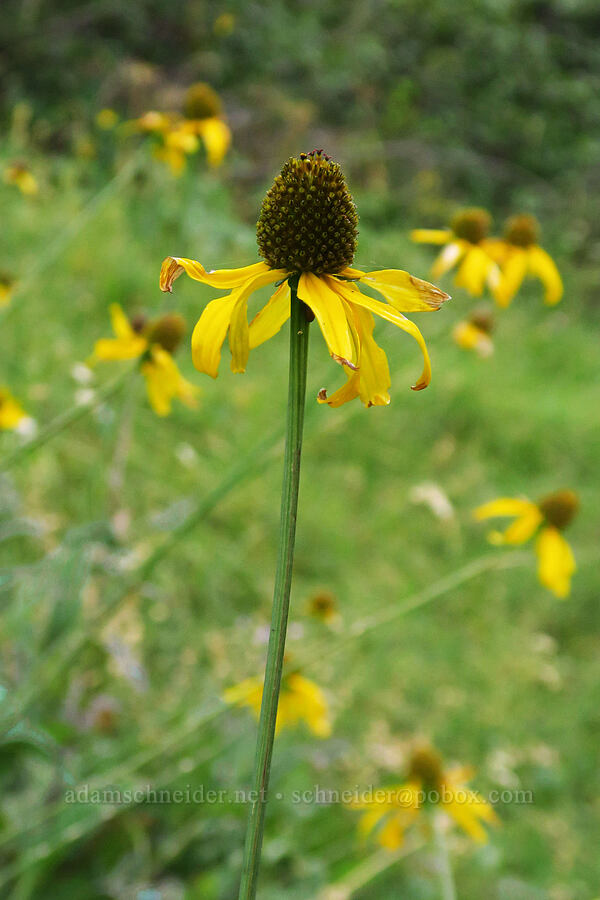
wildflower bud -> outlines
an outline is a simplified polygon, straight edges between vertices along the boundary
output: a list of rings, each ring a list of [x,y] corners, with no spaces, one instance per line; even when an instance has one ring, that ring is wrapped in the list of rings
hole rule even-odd
[[[202,119],[215,117],[221,114],[222,108],[221,100],[211,86],[203,82],[199,82],[190,86],[186,92],[183,105],[184,115],[189,119]]]
[[[539,501],[538,506],[549,525],[553,526],[562,531],[570,522],[578,510],[579,502],[577,495],[572,490],[563,490],[551,494]]]
[[[429,787],[436,787],[441,783],[443,775],[442,760],[439,754],[427,744],[424,744],[416,746],[411,755],[409,765],[409,779],[418,781]]]
[[[495,325],[494,315],[490,307],[482,305],[475,308],[469,316],[469,320],[474,326],[487,334],[491,334]]]
[[[158,344],[172,356],[180,344],[186,332],[186,324],[184,318],[180,315],[176,313],[168,313],[163,316],[151,324],[148,330],[147,335],[149,342]]]
[[[514,216],[507,220],[504,233],[506,241],[511,244],[522,247],[528,247],[538,242],[539,232],[539,224],[535,217],[525,214]]]
[[[452,230],[457,237],[476,244],[482,240],[488,235],[491,224],[491,217],[486,210],[479,208],[469,208],[463,210],[456,214],[452,220],[451,225]]]
[[[271,267],[292,272],[311,272],[317,275],[338,273],[352,264],[357,245],[358,219],[356,208],[340,167],[319,149],[295,159],[290,157],[264,198],[257,226],[257,241],[260,254]]]

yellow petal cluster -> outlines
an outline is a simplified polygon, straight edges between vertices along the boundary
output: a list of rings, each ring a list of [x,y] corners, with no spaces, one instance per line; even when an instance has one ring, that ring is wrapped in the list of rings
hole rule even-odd
[[[296,726],[299,722],[304,721],[312,733],[319,738],[328,738],[331,733],[331,723],[328,705],[322,690],[317,684],[297,672],[293,672],[283,678],[279,700],[276,724],[277,735],[283,728]],[[258,678],[251,677],[224,691],[223,700],[230,705],[250,706],[257,719],[259,717],[263,691],[263,682]]]

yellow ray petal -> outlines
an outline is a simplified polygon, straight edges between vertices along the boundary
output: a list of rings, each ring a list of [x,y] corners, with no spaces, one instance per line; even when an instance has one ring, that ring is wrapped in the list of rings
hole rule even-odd
[[[464,287],[472,296],[481,296],[487,279],[495,275],[494,282],[499,282],[500,274],[494,261],[479,246],[470,246],[465,255],[456,275],[455,282],[458,286]]]
[[[355,351],[351,331],[341,299],[333,288],[326,280],[326,276],[320,277],[311,273],[302,273],[299,280],[298,289],[298,297],[308,305],[314,313],[331,354],[336,361],[356,366]]]
[[[532,501],[522,498],[510,498],[502,497],[486,503],[473,510],[473,515],[478,521],[493,517],[504,517],[521,516],[530,512],[538,507]]]
[[[374,324],[373,315],[367,310],[354,304],[349,304],[352,315],[356,322],[360,343],[358,382],[359,395],[364,405],[368,407],[375,405],[381,406],[390,404],[389,390],[391,383],[390,373],[386,354],[373,338]]]
[[[415,229],[410,232],[410,239],[415,242],[420,242],[440,245],[449,243],[453,235],[451,229]]]
[[[545,303],[549,305],[555,305],[561,300],[563,293],[563,285],[561,277],[557,268],[554,262],[548,253],[538,246],[532,246],[529,250],[529,272],[541,280],[545,288]]]
[[[141,373],[145,377],[149,402],[158,416],[165,416],[171,413],[173,399],[177,398],[190,407],[195,408],[198,389],[182,376],[173,357],[168,352],[158,345],[153,345],[150,352],[150,358],[141,365]]]
[[[428,282],[411,275],[404,270],[387,269],[364,273],[360,280],[380,293],[393,307],[401,312],[427,311],[438,310],[444,302],[450,299],[449,295]]]
[[[501,272],[501,277],[494,291],[494,296],[498,304],[502,307],[508,307],[520,287],[527,272],[529,255],[527,250],[515,247],[511,249],[507,256]]]
[[[539,526],[543,518],[542,514],[535,505],[531,510],[520,516],[506,529],[502,536],[501,542],[497,539],[493,540],[494,543],[504,543],[517,545],[525,542],[531,538]]]
[[[252,350],[275,335],[289,318],[290,314],[290,289],[287,281],[280,285],[267,303],[257,314],[251,322],[249,328],[249,345]]]
[[[466,241],[456,239],[447,244],[435,260],[432,269],[432,277],[437,280],[456,265],[468,249],[469,245]]]
[[[160,275],[160,289],[165,292],[171,292],[173,282],[185,271],[189,277],[202,283],[225,290],[230,290],[241,286],[250,278],[267,271],[274,272],[273,282],[287,277],[283,270],[270,270],[266,263],[262,261],[248,266],[235,269],[216,270],[207,272],[200,262],[191,259],[172,257],[167,257],[163,262]]]
[[[229,148],[231,141],[231,132],[228,126],[221,118],[214,117],[197,121],[198,133],[201,137],[205,146],[209,165],[215,167],[221,164]]]
[[[23,419],[27,418],[27,414],[6,388],[0,387],[0,429],[10,430],[16,428]]]
[[[111,323],[115,336],[120,339],[131,339],[139,336],[133,329],[128,319],[119,304],[114,303],[110,305],[110,313]]]
[[[348,378],[347,383],[333,393],[329,395],[324,387],[319,392],[317,398],[318,403],[328,405],[332,408],[337,408],[358,397],[360,393],[360,380],[358,372],[352,372]]]
[[[411,335],[418,343],[423,355],[424,367],[420,377],[412,389],[417,390],[424,389],[431,381],[431,365],[425,341],[420,331],[414,323],[406,318],[400,313],[386,304],[362,294],[358,288],[352,284],[335,281],[336,288],[349,303],[362,307],[391,322]]]
[[[568,543],[556,528],[548,526],[541,530],[536,543],[536,552],[538,559],[538,576],[541,583],[561,599],[569,596],[571,578],[576,570],[576,563],[571,549]]]

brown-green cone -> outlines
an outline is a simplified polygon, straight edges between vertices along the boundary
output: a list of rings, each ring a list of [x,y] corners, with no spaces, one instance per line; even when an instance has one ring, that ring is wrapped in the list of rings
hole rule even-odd
[[[358,219],[356,208],[340,167],[321,151],[313,151],[288,160],[264,198],[257,226],[257,241],[260,254],[270,267],[293,272],[311,272],[315,274],[336,274],[352,264],[357,245]]]
[[[412,753],[409,764],[409,779],[419,781],[427,787],[434,788],[439,786],[443,777],[442,761],[440,756],[434,749],[427,745],[422,745],[415,748]]]
[[[461,211],[454,216],[451,223],[451,229],[457,237],[476,244],[482,240],[488,235],[491,224],[491,217],[486,210],[479,208],[469,208]]]
[[[508,219],[505,226],[505,238],[507,242],[516,246],[527,247],[537,243],[539,234],[539,224],[533,215],[521,214]]]
[[[151,323],[148,329],[147,336],[149,342],[158,344],[165,350],[172,355],[177,349],[181,342],[186,332],[186,323],[182,316],[176,313],[168,313]]]
[[[186,92],[183,108],[186,118],[191,119],[200,119],[211,118],[220,115],[222,108],[221,100],[211,86],[203,82],[198,82],[190,86]]]
[[[548,495],[538,502],[538,506],[549,525],[553,526],[559,530],[563,530],[571,521],[578,509],[579,505],[579,501],[577,495],[572,490],[563,490]]]

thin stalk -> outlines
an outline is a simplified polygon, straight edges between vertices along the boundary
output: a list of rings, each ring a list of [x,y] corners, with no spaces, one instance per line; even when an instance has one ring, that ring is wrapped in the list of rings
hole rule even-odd
[[[95,392],[91,400],[85,403],[72,406],[49,422],[36,436],[7,455],[0,459],[0,472],[5,471],[24,459],[51,439],[65,430],[73,424],[101,405],[105,401],[118,392],[126,381],[132,370],[128,369]]]
[[[438,852],[438,870],[441,900],[457,900],[456,890],[452,870],[448,848],[446,834],[444,826],[445,824],[440,814],[435,814],[433,818],[433,825],[435,837],[436,848]]]
[[[250,795],[250,808],[247,828],[239,900],[253,900],[256,895],[271,763],[284,654],[292,573],[298,498],[306,387],[307,358],[309,329],[304,307],[297,295],[296,284],[290,282],[291,296],[289,384],[280,527],[280,541],[275,582],[270,633],[254,766],[253,789]]]

